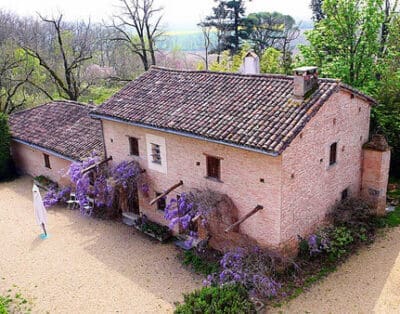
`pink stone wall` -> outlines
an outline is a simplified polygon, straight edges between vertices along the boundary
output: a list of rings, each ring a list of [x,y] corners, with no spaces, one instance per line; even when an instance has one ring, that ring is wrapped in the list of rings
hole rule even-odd
[[[240,226],[242,232],[257,240],[261,245],[275,247],[280,243],[280,236],[281,172],[281,158],[268,156],[264,154],[252,152],[227,146],[137,127],[126,124],[103,120],[105,144],[108,156],[112,155],[114,164],[124,160],[137,159],[146,170],[154,190],[150,190],[150,198],[154,197],[154,191],[162,192],[182,179],[185,184],[171,193],[170,197],[176,197],[176,194],[195,188],[209,188],[226,194],[232,199],[239,211],[239,216],[246,214],[258,204],[263,205],[264,209],[251,217]],[[167,165],[167,174],[150,169],[147,165],[146,133],[165,138]],[[221,162],[221,182],[216,182],[206,178],[206,154],[223,158]],[[140,194],[140,208],[149,218],[160,223],[166,223],[162,212],[157,210],[155,205],[151,207],[148,203],[151,199],[144,199]],[[139,138],[139,145],[140,157],[129,156],[128,136]],[[265,183],[260,182],[260,178],[264,179]],[[197,161],[201,165],[196,165]]]
[[[361,185],[362,151],[362,145],[368,141],[370,109],[369,104],[356,97],[352,98],[348,92],[340,91],[332,96],[307,125],[300,134],[284,152],[282,156],[282,194],[281,229],[280,236],[282,244],[296,240],[297,235],[304,235],[316,228],[324,219],[326,212],[337,202],[341,200],[341,192],[348,187],[350,197],[359,197]],[[330,145],[337,141],[337,163],[329,167],[329,157]]]
[[[62,186],[68,185],[70,181],[67,176],[64,176],[70,165],[72,161],[65,160],[50,154],[48,154],[50,159],[50,163],[51,169],[45,167],[44,162],[43,152],[39,150],[35,149],[23,144],[12,141],[11,148],[13,158],[15,162],[16,166],[20,171],[33,177],[43,175]]]
[[[363,156],[364,154],[363,164],[362,189],[361,193],[363,198],[371,203],[376,209],[378,215],[384,215],[386,211],[386,194],[389,177],[390,157],[390,150],[384,151],[379,151],[371,149],[364,149]]]

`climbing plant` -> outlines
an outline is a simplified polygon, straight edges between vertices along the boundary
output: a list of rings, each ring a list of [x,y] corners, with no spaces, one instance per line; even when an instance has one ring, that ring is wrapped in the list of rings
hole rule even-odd
[[[220,205],[221,201],[228,197],[218,192],[207,189],[205,190],[194,189],[187,193],[182,193],[179,198],[172,198],[166,207],[164,216],[167,221],[169,221],[169,226],[171,230],[176,226],[180,226],[181,233],[185,233],[189,236],[187,241],[187,245],[191,245],[192,243],[198,236],[195,226],[199,221],[204,228],[208,229],[209,219],[212,213],[217,211]]]
[[[125,191],[128,198],[135,197],[134,191],[139,188],[145,196],[149,189],[140,166],[136,161],[124,161],[114,166],[110,166],[107,164],[100,164],[101,158],[98,154],[93,153],[81,162],[75,162],[71,164],[67,173],[72,183],[73,187],[55,191],[52,188],[46,195],[44,201],[46,206],[51,206],[57,203],[65,197],[67,189],[75,191],[76,199],[78,202],[81,213],[89,216],[93,214],[93,208],[88,207],[89,199],[93,197],[94,203],[96,208],[111,208],[115,202],[121,201],[115,197],[118,189]]]

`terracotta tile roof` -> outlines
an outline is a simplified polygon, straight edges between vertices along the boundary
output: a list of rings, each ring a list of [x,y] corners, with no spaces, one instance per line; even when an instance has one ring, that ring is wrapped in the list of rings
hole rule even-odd
[[[79,160],[89,155],[94,149],[103,155],[104,153],[101,122],[90,117],[89,113],[94,107],[75,102],[67,101],[55,101],[12,114],[9,119],[11,132],[13,138],[50,150],[74,160]]]
[[[261,151],[274,155],[280,154],[284,150],[329,97],[333,93],[339,89],[341,85],[339,81],[330,79],[320,79],[318,88],[311,97],[304,101],[294,100],[292,96],[293,86],[293,77],[280,75],[247,75],[198,71],[182,71],[153,67],[150,70],[128,84],[121,90],[94,111],[91,116],[109,119],[115,119],[141,126],[176,132],[183,135],[194,135],[203,138],[224,143]]]

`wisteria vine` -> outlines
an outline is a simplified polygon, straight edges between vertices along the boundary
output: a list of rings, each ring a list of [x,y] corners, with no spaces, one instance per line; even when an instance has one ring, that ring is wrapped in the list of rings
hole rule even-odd
[[[204,283],[206,285],[240,284],[244,286],[249,290],[251,295],[258,298],[266,299],[277,295],[282,285],[274,278],[276,274],[276,258],[268,252],[263,250],[258,247],[250,248],[243,248],[239,247],[224,254],[223,258],[220,260],[221,272],[208,276]]]
[[[194,229],[194,225],[197,224],[197,220],[199,220],[204,228],[207,228],[208,223],[208,219],[212,211],[216,210],[220,201],[223,196],[217,192],[210,190],[199,190],[195,189],[187,193],[182,193],[179,198],[172,198],[166,207],[164,216],[167,221],[169,221],[169,225],[170,229],[174,229],[175,226],[180,226],[182,232],[188,234],[188,239],[186,242],[186,246],[191,246],[193,241],[198,238],[198,234]]]
[[[104,207],[109,208],[113,205],[115,193],[116,189],[120,188],[127,192],[128,197],[135,197],[133,192],[139,187],[145,196],[148,194],[149,188],[146,182],[144,182],[143,172],[138,163],[133,161],[124,161],[118,164],[114,168],[107,165],[98,165],[100,158],[96,153],[92,153],[89,157],[80,162],[76,162],[72,163],[67,172],[74,187],[69,187],[59,191],[55,188],[49,190],[44,199],[45,206],[49,207],[54,205],[69,196],[72,190],[75,192],[75,197],[79,205],[79,209],[83,215],[93,215],[93,208],[88,205],[92,197],[95,206],[100,208]],[[95,165],[97,165],[88,172],[83,170]]]

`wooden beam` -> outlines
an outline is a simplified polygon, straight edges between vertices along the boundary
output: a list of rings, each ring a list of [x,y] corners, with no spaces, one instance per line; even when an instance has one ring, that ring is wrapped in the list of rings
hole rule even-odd
[[[226,233],[230,231],[242,223],[257,212],[262,209],[263,209],[263,206],[259,205],[258,204],[255,208],[241,218],[236,222],[227,228],[225,230]]]
[[[95,168],[96,167],[109,161],[112,160],[112,156],[110,156],[110,157],[92,165],[81,171],[81,174],[83,174]]]
[[[174,190],[178,187],[184,184],[182,180],[176,184],[172,186],[163,193],[156,197],[155,199],[151,200],[149,204],[152,205],[160,199],[164,197]]]

